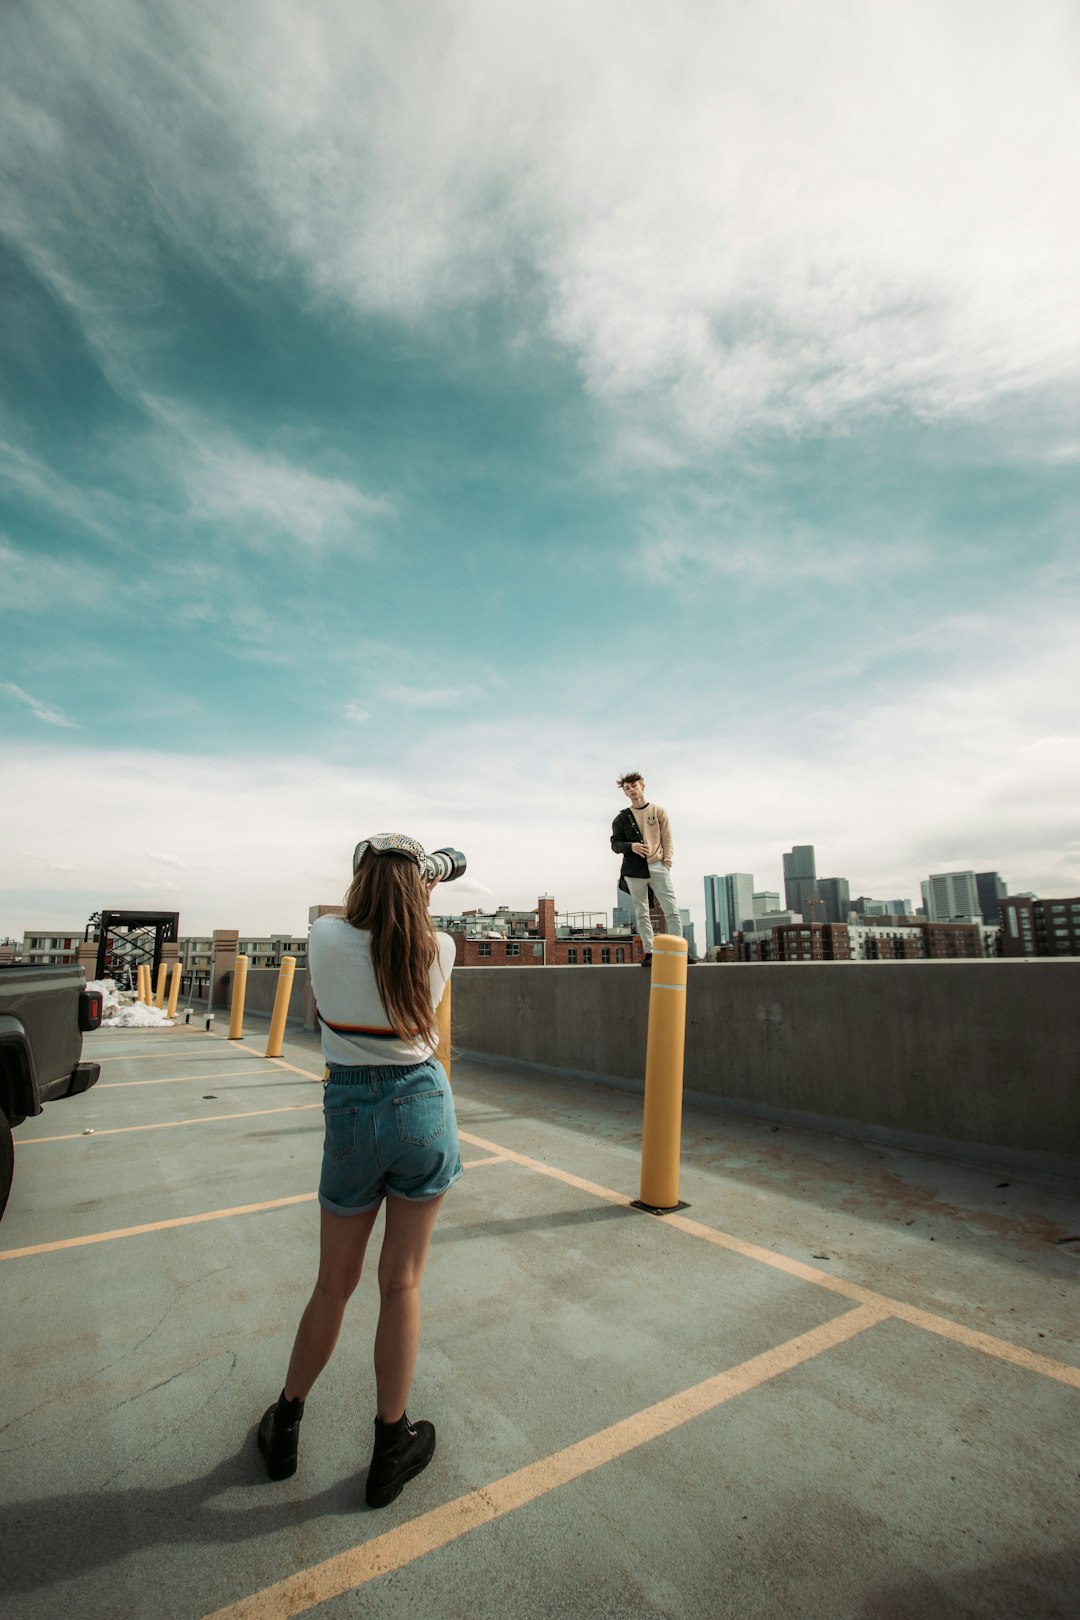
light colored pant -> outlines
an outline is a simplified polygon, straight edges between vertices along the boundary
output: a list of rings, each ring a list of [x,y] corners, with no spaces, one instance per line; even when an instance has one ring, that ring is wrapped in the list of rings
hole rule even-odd
[[[678,937],[683,937],[683,929],[669,869],[658,862],[649,866],[649,879],[628,877],[626,881],[635,909],[636,921],[645,954],[652,953],[654,934],[649,911],[648,890],[651,886],[656,899],[664,914],[666,931]]]

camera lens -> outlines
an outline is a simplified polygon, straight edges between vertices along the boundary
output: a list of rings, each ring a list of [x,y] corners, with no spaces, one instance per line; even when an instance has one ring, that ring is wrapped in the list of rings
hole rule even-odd
[[[453,881],[461,877],[466,869],[466,858],[460,851],[448,848],[435,851],[428,856],[429,869],[433,880],[445,881]]]

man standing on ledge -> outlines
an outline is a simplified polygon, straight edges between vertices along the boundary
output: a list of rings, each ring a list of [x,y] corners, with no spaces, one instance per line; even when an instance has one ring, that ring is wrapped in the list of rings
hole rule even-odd
[[[611,849],[622,856],[620,886],[627,889],[634,904],[637,925],[644,951],[643,967],[651,966],[653,931],[649,907],[649,892],[651,888],[663,912],[668,933],[682,938],[683,930],[678,905],[670,875],[673,856],[672,836],[668,815],[662,807],[646,800],[644,780],[639,772],[628,772],[617,780],[631,806],[619,813],[612,825]]]

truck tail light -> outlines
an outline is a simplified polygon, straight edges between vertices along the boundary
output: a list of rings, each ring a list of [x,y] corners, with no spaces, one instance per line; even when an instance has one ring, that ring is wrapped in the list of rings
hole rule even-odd
[[[81,1032],[88,1032],[98,1029],[102,1023],[103,1003],[103,993],[97,990],[83,989],[80,993],[78,1025]]]

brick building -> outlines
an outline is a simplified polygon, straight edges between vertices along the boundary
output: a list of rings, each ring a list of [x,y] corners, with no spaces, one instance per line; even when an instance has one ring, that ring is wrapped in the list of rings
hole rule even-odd
[[[835,961],[852,959],[848,926],[842,924],[795,922],[778,925],[767,932],[745,933],[740,936],[734,960],[748,961]]]
[[[967,923],[931,923],[910,918],[904,926],[891,928],[802,922],[777,926],[768,933],[739,933],[730,955],[721,954],[718,960],[747,961],[848,961],[976,958],[996,954],[996,931]],[[1078,922],[1080,926],[1080,906],[1078,902]]]
[[[1000,902],[1003,922],[1002,931],[1002,954],[1007,957],[1080,955],[1080,897],[1037,899],[1025,896],[1003,898]]]
[[[473,911],[454,916],[435,916],[436,926],[454,937],[457,966],[629,965],[641,962],[643,955],[640,938],[627,927],[608,928],[592,919],[602,914],[569,914],[560,926],[552,896],[540,896],[535,911],[512,911],[504,906],[492,913]]]

